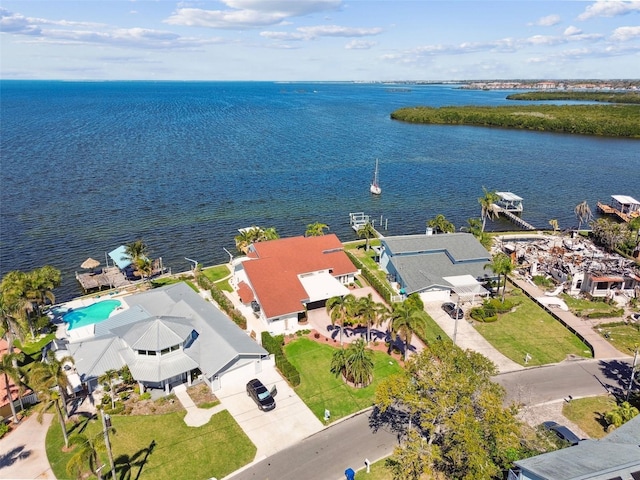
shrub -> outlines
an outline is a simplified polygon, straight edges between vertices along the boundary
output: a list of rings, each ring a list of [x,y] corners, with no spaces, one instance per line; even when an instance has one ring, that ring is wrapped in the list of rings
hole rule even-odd
[[[151,393],[149,392],[145,392],[139,396],[139,399],[140,401],[149,400],[151,399]]]
[[[3,422],[1,422],[0,425],[0,440],[9,430],[9,425]]]
[[[120,402],[116,402],[116,404],[115,408],[111,409],[105,409],[104,412],[109,415],[116,415],[124,412],[125,408],[124,404]]]
[[[276,366],[282,374],[289,382],[294,387],[300,384],[300,375],[296,368],[289,362],[285,355],[283,350],[284,340],[284,335],[273,336],[268,332],[262,332],[261,337],[262,345],[269,353],[274,355]]]
[[[597,311],[588,313],[586,317],[592,319],[599,318],[616,317],[620,317],[624,315],[624,309],[613,309],[615,310],[605,311]]]

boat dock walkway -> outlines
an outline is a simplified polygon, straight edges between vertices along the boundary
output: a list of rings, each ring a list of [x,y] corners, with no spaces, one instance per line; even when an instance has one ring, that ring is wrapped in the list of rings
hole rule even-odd
[[[369,215],[364,214],[364,212],[356,212],[354,213],[349,213],[350,223],[354,231],[358,231],[362,227],[368,223],[372,223]]]
[[[638,212],[625,213],[614,207],[597,201],[597,207],[600,212],[604,214],[617,216],[618,218],[627,223],[628,223],[634,218],[640,216],[640,213]]]
[[[117,288],[126,286],[132,284],[120,270],[118,267],[103,268],[98,274],[93,272],[85,273],[76,273],[76,278],[85,292],[91,290],[106,288]]]
[[[520,227],[526,230],[536,230],[536,228],[524,220],[520,217],[514,214],[510,211],[503,208],[493,203],[494,211],[505,216],[509,220]]]

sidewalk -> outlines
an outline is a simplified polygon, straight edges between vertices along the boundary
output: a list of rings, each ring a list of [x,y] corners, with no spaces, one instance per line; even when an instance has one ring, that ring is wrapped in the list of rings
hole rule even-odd
[[[211,408],[207,409],[198,408],[193,401],[187,392],[185,384],[182,384],[174,387],[173,392],[176,396],[187,412],[184,420],[187,426],[194,427],[202,426],[208,423],[213,415],[225,409],[222,403]]]
[[[597,332],[593,329],[593,325],[588,320],[577,317],[572,313],[550,305],[545,306],[540,301],[536,301],[540,306],[557,317],[563,322],[589,345],[593,348],[594,359],[608,359],[630,357],[629,355],[621,352],[614,347]],[[526,292],[534,299],[541,297],[548,299],[544,292],[534,284],[528,282],[521,278],[513,276],[509,278],[516,286]]]

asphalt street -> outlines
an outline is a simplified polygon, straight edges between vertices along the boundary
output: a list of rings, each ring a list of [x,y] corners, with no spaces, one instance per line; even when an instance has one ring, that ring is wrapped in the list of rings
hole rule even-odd
[[[350,467],[357,470],[363,467],[365,457],[372,462],[390,455],[398,441],[398,435],[388,429],[378,429],[374,434],[370,424],[370,411],[366,411],[337,423],[291,447],[252,465],[228,477],[234,480],[336,480],[345,478],[344,471]],[[495,376],[494,380],[504,386],[507,391],[507,403],[515,402],[522,405],[536,405],[564,399],[597,395],[609,392],[621,394],[625,392],[630,373],[630,361],[626,358],[622,360],[585,360],[567,361],[559,364],[516,371]]]

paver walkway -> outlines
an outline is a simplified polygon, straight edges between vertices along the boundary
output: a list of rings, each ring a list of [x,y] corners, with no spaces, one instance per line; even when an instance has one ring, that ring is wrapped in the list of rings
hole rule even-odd
[[[597,332],[593,328],[589,321],[581,318],[577,317],[572,313],[550,305],[544,305],[538,302],[540,306],[558,317],[567,325],[581,336],[592,347],[595,359],[610,359],[628,357],[631,355],[620,352]],[[538,297],[545,297],[544,292],[534,284],[528,282],[521,278],[514,276],[510,278],[516,285],[535,299]]]
[[[182,384],[174,387],[173,392],[176,396],[187,412],[184,420],[187,426],[194,427],[202,426],[208,423],[213,415],[225,409],[225,407],[221,404],[215,406],[207,409],[204,409],[197,407],[187,392],[186,385]]]

